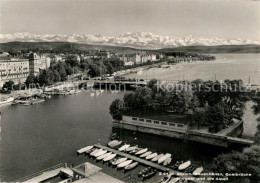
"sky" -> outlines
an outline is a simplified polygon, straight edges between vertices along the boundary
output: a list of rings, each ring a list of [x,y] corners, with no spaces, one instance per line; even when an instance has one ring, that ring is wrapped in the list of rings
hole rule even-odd
[[[6,34],[20,32],[29,32],[35,34],[90,34],[110,36],[116,36],[128,32],[150,32],[160,35],[166,35],[178,37],[184,37],[189,35],[213,38],[233,39],[237,38],[255,40],[260,40],[260,0],[0,0],[0,33]]]

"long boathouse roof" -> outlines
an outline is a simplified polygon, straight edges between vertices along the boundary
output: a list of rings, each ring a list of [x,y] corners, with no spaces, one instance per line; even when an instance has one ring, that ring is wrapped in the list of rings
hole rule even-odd
[[[123,116],[130,116],[135,117],[148,119],[161,121],[170,122],[178,123],[187,124],[191,121],[191,115],[185,114],[180,114],[164,113],[156,113],[148,111],[128,111],[124,113]]]

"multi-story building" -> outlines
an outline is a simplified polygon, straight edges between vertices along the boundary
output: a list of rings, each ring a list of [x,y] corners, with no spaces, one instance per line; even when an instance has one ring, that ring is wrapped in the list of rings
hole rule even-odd
[[[38,75],[41,69],[45,69],[49,67],[50,67],[50,63],[51,59],[47,56],[43,55],[38,56],[38,55],[34,53],[30,53],[29,56],[20,55],[18,56],[12,56],[7,53],[2,53],[4,54],[0,54],[0,86],[1,86],[7,81],[11,80],[15,82],[15,83],[24,82],[28,76],[29,74]]]
[[[15,82],[15,83],[24,82],[29,74],[29,59],[22,56],[17,57],[13,57],[8,55],[2,56],[4,55],[0,55],[0,86],[1,86],[7,81],[11,80]]]
[[[47,69],[50,65],[50,58],[49,60],[46,56],[42,55],[38,55],[35,53],[30,53],[29,56],[29,68],[30,74],[37,75],[39,74],[40,70]]]

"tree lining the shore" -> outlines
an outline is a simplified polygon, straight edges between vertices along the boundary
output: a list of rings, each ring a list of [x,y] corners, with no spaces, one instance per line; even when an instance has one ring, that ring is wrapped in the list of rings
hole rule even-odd
[[[235,90],[235,85],[242,82],[239,80],[226,80],[225,83],[229,85],[229,89],[218,93],[206,92],[205,87],[206,83],[212,84],[215,83],[217,87],[223,88],[228,85],[221,85],[219,82],[196,80],[192,82],[202,87],[202,91],[192,90],[192,95],[185,97],[185,102],[174,102],[176,106],[180,105],[180,108],[191,101],[190,97],[195,101],[189,106],[194,108],[192,115],[193,122],[202,125],[206,119],[210,123],[214,123],[214,121],[225,123],[224,121],[232,119],[234,117],[242,117],[244,113],[245,103],[250,100],[254,102],[253,108],[255,116],[260,114],[260,94],[259,90]],[[229,180],[225,182],[243,182],[254,183],[259,182],[260,178],[260,116],[257,117],[258,122],[257,130],[254,137],[254,144],[249,147],[244,148],[242,151],[233,151],[230,153],[222,154],[213,159],[212,163],[213,171],[217,173],[221,173],[225,176],[226,173],[234,174],[245,173],[252,175],[247,177],[235,176],[228,176]],[[157,91],[156,80],[152,80],[148,84],[146,88],[140,88],[133,92],[124,96],[123,100],[117,99],[113,101],[110,107],[110,113],[114,119],[121,120],[122,118],[122,114],[127,111],[135,108],[139,110],[151,110],[154,112],[165,112],[164,104],[165,102],[166,95],[162,90]],[[174,100],[181,101],[174,94]],[[182,114],[184,110],[180,110]]]
[[[257,130],[254,136],[254,144],[249,147],[243,149],[242,152],[234,151],[230,153],[220,155],[213,160],[213,168],[215,172],[224,173],[222,174],[229,173],[249,173],[252,175],[249,177],[229,177],[231,181],[238,182],[249,182],[254,183],[259,182],[260,178],[260,117],[258,116],[257,119],[258,123],[257,128]],[[260,114],[260,95],[259,91],[252,91],[250,97],[251,99],[254,103],[253,108],[252,106],[255,116]]]
[[[121,120],[124,112],[135,110],[143,110],[152,111],[155,113],[166,114],[170,112],[181,115],[188,114],[192,117],[191,126],[199,126],[211,127],[211,132],[217,132],[233,123],[233,119],[241,120],[244,113],[245,104],[249,99],[249,94],[243,90],[235,90],[235,87],[244,85],[241,80],[226,80],[222,83],[218,81],[211,81],[195,80],[191,82],[186,81],[182,81],[176,84],[174,88],[171,91],[167,90],[167,84],[161,86],[156,79],[149,81],[146,87],[139,87],[134,92],[125,94],[123,99],[114,101],[110,107],[110,113],[114,119]],[[192,84],[193,87],[182,89],[185,85],[189,86]],[[208,89],[214,87],[219,90],[216,91],[210,90]],[[117,115],[119,113],[114,111],[120,111],[121,115]]]

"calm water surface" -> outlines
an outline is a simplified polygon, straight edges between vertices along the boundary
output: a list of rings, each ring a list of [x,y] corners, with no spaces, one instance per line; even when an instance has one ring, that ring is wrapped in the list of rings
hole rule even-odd
[[[182,80],[183,78],[186,80],[193,80],[199,78],[205,80],[214,80],[215,78],[219,80],[232,79],[242,79],[247,84],[250,78],[251,83],[260,85],[260,54],[215,54],[217,60],[206,62],[193,62],[186,65],[183,69],[177,68],[178,69],[168,68],[156,68],[145,70],[141,73],[135,74],[130,74],[126,76],[133,78],[151,79],[154,78],[164,80]]]
[[[91,97],[88,93],[83,92],[77,95],[54,97],[46,102],[30,106],[6,106],[1,108],[2,114],[1,128],[2,126],[0,157],[1,165],[0,172],[2,181],[9,181],[17,179],[57,164],[61,162],[65,162],[79,164],[79,159],[76,155],[76,150],[87,145],[97,143],[99,138],[101,143],[107,143],[112,132],[117,130],[112,129],[112,119],[109,113],[109,106],[114,99],[119,97],[123,97],[124,92],[113,94],[105,92],[98,96]],[[147,147],[157,152],[169,152],[174,154],[174,160],[193,160],[202,164],[209,163],[218,154],[226,151],[225,149],[196,143],[185,143],[179,140],[144,134],[134,133],[130,131],[123,130],[117,131],[120,138],[132,144],[138,144],[143,147]]]
[[[62,162],[78,164],[80,159],[76,156],[76,150],[84,146],[97,143],[99,138],[101,143],[108,143],[110,134],[116,129],[112,129],[112,119],[109,113],[109,106],[115,98],[123,97],[124,92],[114,93],[105,92],[98,96],[91,97],[88,93],[83,92],[77,95],[55,97],[42,103],[31,106],[7,106],[1,107],[2,115],[1,127],[0,156],[0,175],[1,181],[9,181],[17,179]],[[185,77],[198,78],[206,79],[211,77],[215,74],[220,78],[226,78],[234,79],[239,77],[245,80],[250,76],[252,81],[258,83],[260,70],[259,65],[259,55],[240,55],[217,55],[218,62],[192,64],[183,70],[176,73],[170,70],[163,70],[163,75],[159,69],[159,73],[156,77],[170,79],[182,74],[185,70]],[[230,150],[192,142],[186,143],[179,140],[168,138],[163,138],[153,135],[134,133],[130,131],[123,130],[118,132],[120,138],[132,144],[138,144],[144,147],[147,147],[157,152],[172,153],[174,160],[191,160],[201,164],[210,164],[213,158],[219,154]],[[255,116],[251,115],[250,106],[253,104],[248,104],[248,112],[245,116],[246,119],[245,130],[246,135],[252,135],[252,130],[256,127]],[[157,72],[152,71],[151,78]],[[148,76],[150,71],[144,71]]]

